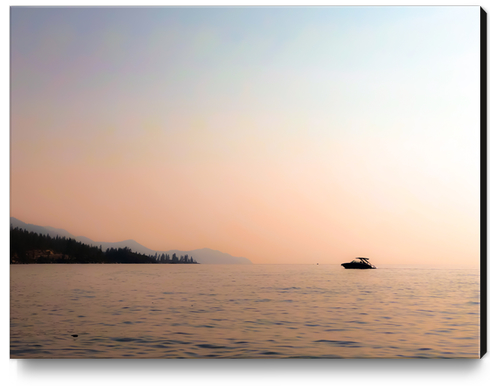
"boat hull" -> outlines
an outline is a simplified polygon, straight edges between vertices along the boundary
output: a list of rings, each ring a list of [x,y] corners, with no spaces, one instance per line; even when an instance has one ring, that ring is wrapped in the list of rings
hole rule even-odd
[[[343,263],[342,266],[347,269],[375,269],[375,267],[367,265],[368,264],[350,263]]]

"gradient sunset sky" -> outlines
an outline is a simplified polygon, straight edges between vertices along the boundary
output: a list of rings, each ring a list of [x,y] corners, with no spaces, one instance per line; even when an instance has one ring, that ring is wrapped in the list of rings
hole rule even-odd
[[[28,223],[52,226],[99,241],[135,240],[153,250],[212,248],[259,263],[339,264],[358,256],[369,256],[375,264],[479,264],[480,210],[479,6],[463,7],[177,8],[11,8],[11,165],[10,215]]]

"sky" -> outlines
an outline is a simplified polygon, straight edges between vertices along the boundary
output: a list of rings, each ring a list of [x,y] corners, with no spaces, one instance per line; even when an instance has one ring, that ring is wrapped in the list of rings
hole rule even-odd
[[[369,256],[375,264],[453,264],[478,265],[480,229],[479,6],[460,7],[158,8],[10,8],[10,215],[28,223],[65,229],[75,235],[106,242],[133,239],[153,250],[210,248],[249,259],[255,264],[339,264],[358,256]]]

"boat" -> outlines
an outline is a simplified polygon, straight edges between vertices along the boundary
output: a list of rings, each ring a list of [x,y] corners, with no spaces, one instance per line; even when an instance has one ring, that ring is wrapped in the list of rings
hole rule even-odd
[[[350,262],[341,264],[344,268],[349,269],[376,269],[376,267],[369,262],[369,258],[363,257],[358,257],[356,258]]]

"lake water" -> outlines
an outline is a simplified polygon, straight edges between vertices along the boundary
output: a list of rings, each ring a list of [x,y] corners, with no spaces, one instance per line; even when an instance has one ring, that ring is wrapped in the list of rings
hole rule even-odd
[[[372,270],[347,270],[334,265],[10,265],[10,352],[11,358],[308,358],[479,358],[480,310],[480,276],[478,269],[451,269],[387,266]]]

